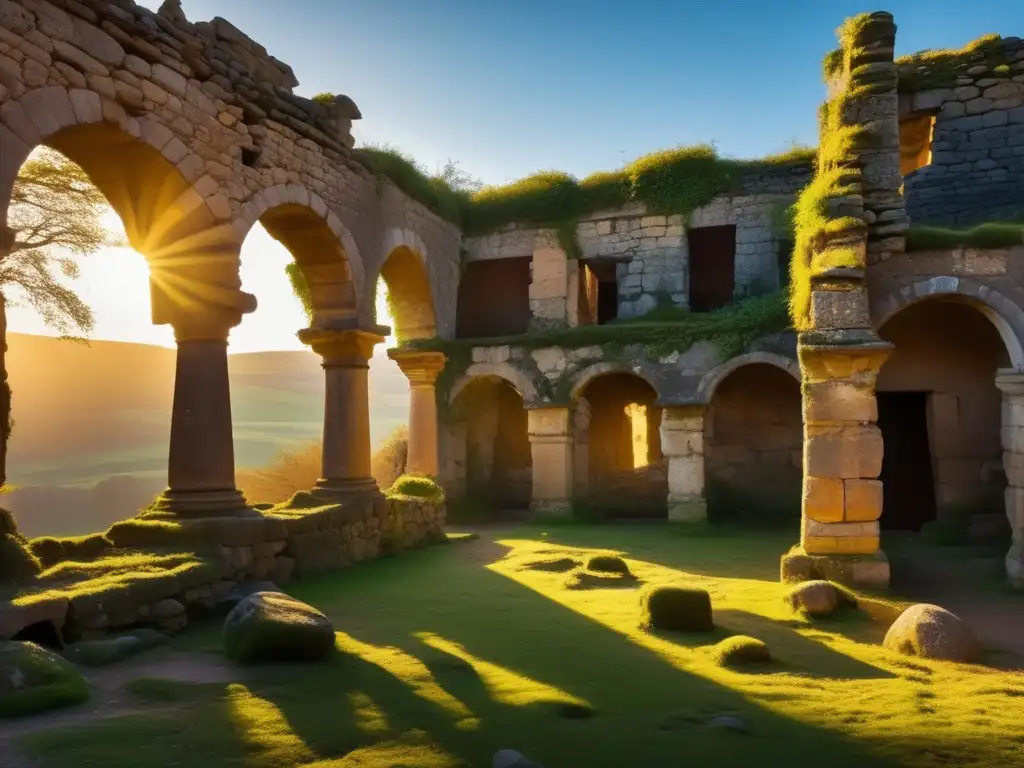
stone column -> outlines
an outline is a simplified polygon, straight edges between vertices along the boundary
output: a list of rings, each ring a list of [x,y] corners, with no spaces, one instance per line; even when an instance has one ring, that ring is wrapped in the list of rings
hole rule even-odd
[[[672,522],[691,523],[707,520],[705,492],[704,442],[704,422],[706,407],[702,405],[687,406],[667,406],[663,408],[660,429],[662,453],[667,462],[668,486],[668,520]]]
[[[177,344],[176,366],[168,466],[168,488],[155,505],[158,512],[185,517],[196,517],[235,514],[248,508],[243,496],[236,488],[227,350],[229,330],[241,321],[241,312],[228,310],[207,310],[192,314],[178,313],[173,322]]]
[[[826,345],[800,344],[799,355],[803,373],[804,469],[802,504],[801,546],[806,560],[783,561],[783,580],[815,576],[868,587],[885,588],[889,579],[889,564],[880,548],[879,521],[882,511],[882,483],[877,479],[882,468],[883,444],[877,421],[875,386],[878,371],[893,349],[890,343],[878,341],[847,345]],[[810,569],[810,573],[799,574],[800,569]]]
[[[438,449],[438,425],[435,382],[445,365],[446,359],[443,353],[434,351],[422,352],[393,349],[388,351],[388,356],[396,362],[409,381],[410,387],[410,404],[407,472],[437,477],[439,472]]]
[[[563,406],[544,406],[528,409],[528,427],[532,458],[532,492],[531,511],[542,516],[567,517],[571,515],[571,503],[573,492],[573,460],[572,415],[570,408]]]
[[[1008,370],[1002,370],[997,373],[996,386],[1003,392],[1001,437],[1003,450],[1003,464],[1007,480],[1007,487],[1005,491],[1005,506],[1013,534],[1012,543],[1005,560],[1008,578],[1013,587],[1024,589],[1024,372]]]
[[[371,455],[369,415],[368,364],[375,346],[386,338],[378,333],[353,329],[344,330],[309,328],[298,332],[298,338],[323,358],[322,365],[325,371],[325,404],[322,455],[322,475],[313,491],[325,496],[338,496],[356,493],[378,492],[378,487],[370,472]]]

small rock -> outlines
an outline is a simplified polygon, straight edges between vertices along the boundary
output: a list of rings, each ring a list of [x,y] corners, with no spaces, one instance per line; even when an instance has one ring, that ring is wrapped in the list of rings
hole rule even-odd
[[[786,595],[785,600],[793,610],[802,612],[809,616],[825,616],[834,613],[844,601],[844,598],[832,583],[822,580],[803,582],[797,586]]]
[[[967,625],[956,615],[936,605],[918,604],[906,609],[889,628],[883,642],[885,648],[902,654],[931,659],[966,662],[971,661],[978,657],[982,650],[979,641]]]
[[[517,751],[510,749],[502,749],[495,753],[492,762],[492,768],[544,768],[541,765],[530,760]]]
[[[327,617],[316,609],[288,595],[277,592],[259,592],[246,597],[226,616],[223,632],[223,640],[226,656],[241,663],[255,663],[267,661],[302,661],[324,659],[332,653],[335,645],[334,629]]]
[[[76,664],[93,667],[105,666],[163,644],[168,638],[161,633],[151,629],[141,628],[132,632],[112,637],[74,643],[64,651],[64,657]]]
[[[157,620],[162,620],[171,619],[185,613],[185,608],[178,600],[167,598],[156,603],[152,606],[150,615]]]
[[[87,683],[81,674],[70,662],[56,654],[31,642],[0,642],[0,717],[19,717],[87,701],[89,694]]]

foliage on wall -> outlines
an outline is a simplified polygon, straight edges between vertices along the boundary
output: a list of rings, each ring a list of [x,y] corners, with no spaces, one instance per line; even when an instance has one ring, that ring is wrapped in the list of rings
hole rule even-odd
[[[999,34],[987,34],[958,49],[925,50],[899,58],[895,62],[899,69],[899,90],[903,92],[914,92],[922,90],[955,86],[957,78],[972,66],[984,65],[993,70],[1007,69],[1014,61]]]

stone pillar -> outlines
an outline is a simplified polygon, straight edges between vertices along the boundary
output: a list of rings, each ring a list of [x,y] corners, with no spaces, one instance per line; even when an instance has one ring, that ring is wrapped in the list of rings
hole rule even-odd
[[[588,401],[581,397],[577,399],[574,411],[573,441],[574,447],[574,461],[573,465],[574,481],[574,496],[581,498],[589,497],[589,428],[591,417],[591,409]]]
[[[566,327],[568,321],[569,293],[569,260],[559,244],[555,233],[550,230],[541,230],[536,234],[531,266],[532,276],[529,291],[531,314],[530,328],[538,330]]]
[[[882,483],[877,479],[882,468],[883,444],[877,421],[875,386],[878,371],[893,349],[890,343],[876,341],[850,345],[826,345],[800,344],[799,355],[803,373],[804,469],[802,504],[801,548],[808,561],[790,563],[793,569],[787,574],[787,561],[783,561],[783,580],[796,580],[802,567],[812,571],[804,576],[828,578],[860,586],[884,588],[889,582],[889,564],[880,548],[879,521],[882,511]]]
[[[528,425],[532,459],[532,492],[531,511],[542,516],[567,517],[571,515],[571,502],[573,491],[573,458],[572,413],[570,408],[562,406],[545,406],[528,409]]]
[[[155,506],[157,512],[184,517],[196,517],[235,514],[248,509],[245,499],[236,488],[227,350],[229,330],[241,321],[241,312],[208,310],[191,314],[180,313],[173,322],[177,344],[177,352],[168,466],[168,487]]]
[[[997,372],[996,385],[1003,393],[1002,408],[1001,437],[1003,449],[1003,464],[1007,480],[1007,487],[1005,491],[1005,508],[1013,533],[1012,543],[1005,560],[1008,578],[1013,587],[1024,589],[1024,372],[1003,370]]]
[[[410,383],[410,404],[407,472],[437,477],[439,471],[438,448],[438,425],[435,382],[445,365],[446,359],[442,352],[430,351],[424,352],[393,349],[388,351],[388,356],[396,362]]]
[[[687,406],[664,406],[662,413],[660,432],[662,453],[667,462],[668,486],[668,520],[672,522],[691,523],[707,520],[705,492],[704,444],[704,423],[706,407],[702,405]]]
[[[325,371],[325,406],[322,453],[322,474],[314,491],[326,497],[380,491],[371,475],[371,453],[369,415],[368,363],[373,353],[373,347],[384,340],[385,336],[372,332],[354,329],[344,330],[309,328],[298,332],[298,338],[323,358],[322,365]]]

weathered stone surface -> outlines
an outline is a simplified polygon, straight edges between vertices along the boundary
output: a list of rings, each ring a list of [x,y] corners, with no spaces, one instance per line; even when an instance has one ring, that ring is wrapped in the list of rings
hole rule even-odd
[[[832,615],[844,602],[844,597],[836,587],[828,581],[817,580],[801,583],[787,594],[785,601],[792,609],[813,617]]]
[[[982,650],[980,644],[970,628],[954,614],[938,606],[927,604],[918,604],[906,609],[887,631],[883,644],[888,649],[902,654],[941,660],[967,662],[977,659]]]
[[[334,650],[334,629],[325,615],[310,606],[282,593],[263,592],[253,594],[244,599],[225,618],[223,637],[225,653],[230,659],[243,663],[253,663],[279,661],[307,661],[324,659]]]
[[[154,630],[140,628],[127,633],[100,639],[76,642],[65,649],[64,657],[76,664],[92,667],[106,666],[163,644],[168,640],[166,636]]]
[[[33,643],[12,641],[1,641],[0,646],[0,716],[13,717],[30,715],[56,708],[82,703],[89,698],[88,686],[81,674],[72,664],[56,654]]]

